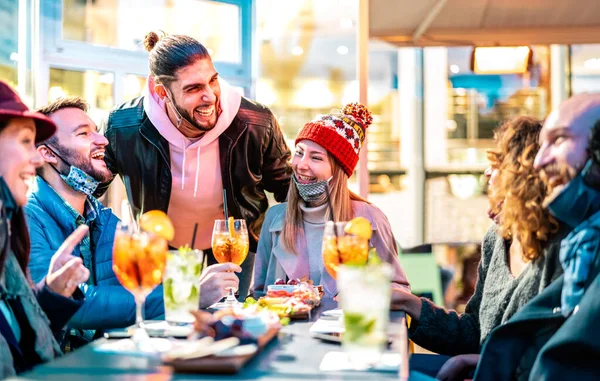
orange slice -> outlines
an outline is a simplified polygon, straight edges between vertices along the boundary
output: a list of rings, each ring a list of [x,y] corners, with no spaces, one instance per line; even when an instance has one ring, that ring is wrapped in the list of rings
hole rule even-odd
[[[235,237],[235,230],[234,221],[234,217],[230,216],[227,223],[228,225],[229,233],[230,237]]]
[[[148,232],[153,233],[169,241],[173,239],[175,234],[173,225],[171,221],[167,215],[163,212],[159,210],[152,210],[143,214],[140,218],[139,224],[141,229]]]
[[[372,235],[372,227],[370,223],[366,218],[362,217],[356,217],[347,223],[344,229],[345,232],[365,239],[370,239]]]

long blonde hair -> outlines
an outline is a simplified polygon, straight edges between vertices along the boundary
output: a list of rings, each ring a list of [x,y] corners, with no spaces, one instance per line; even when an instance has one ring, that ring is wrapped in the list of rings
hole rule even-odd
[[[330,200],[334,214],[333,219],[336,221],[348,221],[355,217],[351,201],[356,201],[369,202],[348,189],[348,176],[342,168],[333,157],[328,152],[328,156],[332,169],[332,178],[329,184]],[[290,184],[287,199],[287,203],[285,221],[282,233],[282,240],[284,245],[289,253],[298,254],[296,250],[296,240],[298,233],[304,231],[303,224],[302,211],[300,205],[301,198],[295,184]],[[326,219],[331,219],[331,214],[329,208],[326,213]]]

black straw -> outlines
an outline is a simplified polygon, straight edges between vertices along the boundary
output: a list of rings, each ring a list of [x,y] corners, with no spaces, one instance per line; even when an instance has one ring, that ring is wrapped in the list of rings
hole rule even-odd
[[[194,225],[193,234],[191,242],[191,249],[194,250],[194,247],[196,236],[198,225],[198,223],[195,223]]]
[[[137,224],[137,220],[135,215],[133,211],[133,196],[131,187],[131,183],[130,179],[128,175],[124,175],[123,178],[123,182],[125,186],[127,197],[129,201],[131,216]]]
[[[228,217],[227,198],[226,195],[226,189],[223,189],[223,205],[225,218],[227,221]]]

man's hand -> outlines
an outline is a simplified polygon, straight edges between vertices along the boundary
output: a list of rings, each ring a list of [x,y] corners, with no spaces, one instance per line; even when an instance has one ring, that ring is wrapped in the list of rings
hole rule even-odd
[[[462,355],[455,356],[449,359],[442,367],[436,376],[436,379],[444,381],[449,381],[458,380],[462,381],[465,374],[468,370],[476,368],[480,355],[478,354],[468,354]]]
[[[89,271],[83,264],[82,259],[72,255],[72,252],[88,232],[89,228],[85,225],[81,225],[67,238],[53,256],[50,263],[48,275],[46,277],[46,284],[52,291],[65,297],[70,297],[75,291],[80,283],[86,282],[90,275]]]
[[[220,264],[215,264],[206,268],[201,275],[200,280],[200,308],[206,308],[217,302],[224,297],[228,295],[228,289],[231,288],[237,289],[239,285],[239,280],[234,272],[238,273],[242,271],[241,267],[232,263],[224,263]]]

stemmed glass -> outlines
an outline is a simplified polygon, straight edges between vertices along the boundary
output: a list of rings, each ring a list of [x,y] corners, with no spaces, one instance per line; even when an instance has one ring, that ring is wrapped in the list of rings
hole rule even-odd
[[[162,281],[168,249],[167,241],[163,238],[145,231],[140,231],[133,223],[121,222],[117,224],[113,251],[113,269],[121,285],[134,295],[136,306],[136,330],[133,337],[138,349],[148,351],[148,347],[142,348],[142,344],[148,337],[143,325],[143,306],[147,296]]]
[[[247,257],[249,249],[249,238],[245,220],[241,219],[234,219],[231,217],[226,220],[215,220],[212,238],[212,248],[213,254],[218,263],[224,263],[230,262],[240,266]],[[233,306],[239,303],[235,297],[233,288],[229,288],[229,294],[223,303],[218,303],[215,307],[222,307]]]

